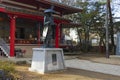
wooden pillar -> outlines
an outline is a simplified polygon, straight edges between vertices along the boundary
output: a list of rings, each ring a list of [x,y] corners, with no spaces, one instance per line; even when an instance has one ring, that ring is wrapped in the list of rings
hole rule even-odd
[[[58,48],[59,48],[59,36],[60,38],[59,34],[60,28],[60,24],[57,24],[56,28],[56,32],[55,43],[55,47]]]
[[[14,53],[15,49],[15,27],[16,21],[16,17],[12,15],[9,15],[10,19],[10,57],[14,57],[15,55],[15,51]]]

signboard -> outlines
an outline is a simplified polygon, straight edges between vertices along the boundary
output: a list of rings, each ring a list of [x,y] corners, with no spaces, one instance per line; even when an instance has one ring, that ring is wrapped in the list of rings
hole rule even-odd
[[[118,32],[117,34],[117,38],[116,51],[116,55],[120,55],[120,32]]]

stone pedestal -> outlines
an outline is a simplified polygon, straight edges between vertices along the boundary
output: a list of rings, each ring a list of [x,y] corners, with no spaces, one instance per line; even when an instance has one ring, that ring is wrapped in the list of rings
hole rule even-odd
[[[59,48],[33,48],[33,56],[31,66],[32,67],[28,69],[31,71],[36,72],[43,74],[49,72],[58,70],[65,69],[64,59],[63,50]]]

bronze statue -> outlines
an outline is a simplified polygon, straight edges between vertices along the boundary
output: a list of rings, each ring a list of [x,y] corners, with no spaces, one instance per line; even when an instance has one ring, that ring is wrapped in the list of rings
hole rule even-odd
[[[53,48],[54,46],[55,32],[55,26],[53,14],[56,12],[53,10],[53,5],[51,8],[44,11],[44,27],[47,27],[48,28],[46,36],[44,42],[44,47],[47,48]]]

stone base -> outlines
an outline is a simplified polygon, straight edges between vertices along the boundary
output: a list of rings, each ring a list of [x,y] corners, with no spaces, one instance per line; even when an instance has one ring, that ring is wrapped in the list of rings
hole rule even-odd
[[[53,71],[65,69],[64,59],[63,50],[59,48],[33,48],[33,56],[32,61],[31,68],[29,68],[29,71],[37,72],[42,74]]]

